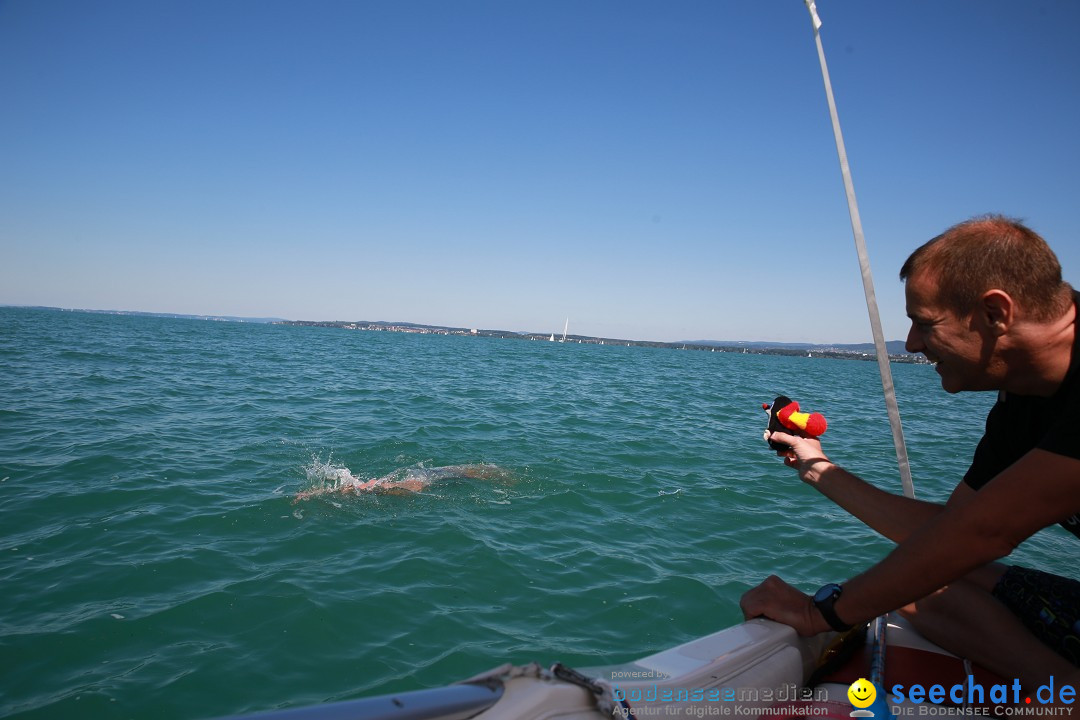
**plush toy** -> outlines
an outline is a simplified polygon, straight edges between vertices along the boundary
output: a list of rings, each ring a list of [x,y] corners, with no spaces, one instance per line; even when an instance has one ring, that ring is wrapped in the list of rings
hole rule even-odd
[[[770,415],[769,425],[765,433],[765,438],[774,450],[784,450],[791,449],[786,444],[772,441],[768,439],[770,434],[775,431],[795,431],[809,437],[817,437],[823,434],[827,428],[827,423],[825,417],[819,413],[808,413],[800,412],[799,404],[785,396],[778,396],[772,405],[766,404],[762,405],[763,410]]]

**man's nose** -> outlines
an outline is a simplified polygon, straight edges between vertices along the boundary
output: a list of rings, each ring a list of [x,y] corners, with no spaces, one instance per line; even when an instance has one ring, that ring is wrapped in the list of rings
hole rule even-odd
[[[922,352],[926,349],[922,342],[921,334],[917,330],[913,322],[908,334],[905,345],[905,349],[910,353],[917,353]]]

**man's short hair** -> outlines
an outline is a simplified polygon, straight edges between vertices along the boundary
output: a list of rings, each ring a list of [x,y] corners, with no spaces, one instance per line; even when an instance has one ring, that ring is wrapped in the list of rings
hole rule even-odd
[[[1039,235],[1018,221],[998,215],[985,215],[955,225],[915,250],[901,268],[900,278],[905,281],[913,275],[928,271],[937,279],[944,306],[962,317],[974,311],[983,294],[990,289],[1003,290],[1018,302],[1025,316],[1037,322],[1047,322],[1062,315],[1071,303],[1070,286],[1063,281],[1061,267],[1056,255]]]

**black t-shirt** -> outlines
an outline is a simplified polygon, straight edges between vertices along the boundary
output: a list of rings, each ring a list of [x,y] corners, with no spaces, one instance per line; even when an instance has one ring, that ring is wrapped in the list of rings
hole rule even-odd
[[[1075,332],[1070,365],[1066,377],[1058,391],[1051,397],[1024,396],[1002,392],[987,417],[985,433],[978,445],[971,465],[964,477],[964,483],[977,490],[1028,452],[1036,448],[1080,460],[1080,414],[1076,411],[1080,406],[1080,325]],[[1074,515],[1060,524],[1080,539],[1080,516]],[[1074,291],[1074,302],[1080,319],[1080,292]]]

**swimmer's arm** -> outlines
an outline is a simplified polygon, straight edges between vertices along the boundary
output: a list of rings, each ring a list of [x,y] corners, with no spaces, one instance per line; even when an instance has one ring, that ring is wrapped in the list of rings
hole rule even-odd
[[[292,502],[294,505],[307,500],[318,495],[325,493],[325,489],[312,489],[314,490],[301,491],[296,494]]]
[[[333,493],[348,494],[371,491],[382,482],[383,478],[378,478],[358,485],[350,484],[343,485],[338,487],[314,488],[310,490],[302,491],[298,492],[293,501],[293,504],[319,496]]]
[[[384,483],[377,488],[377,492],[385,494],[406,494],[417,493],[428,487],[431,483],[427,481],[415,478],[406,478],[406,479]]]

